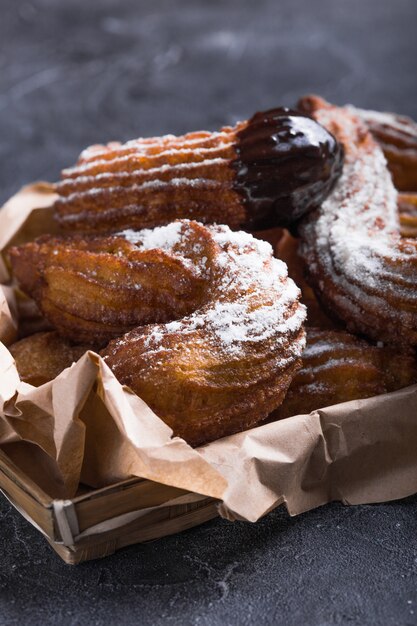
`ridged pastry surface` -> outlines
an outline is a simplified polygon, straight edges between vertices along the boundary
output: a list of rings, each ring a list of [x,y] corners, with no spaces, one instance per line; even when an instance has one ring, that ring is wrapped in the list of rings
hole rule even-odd
[[[399,193],[398,200],[398,205],[400,221],[401,234],[405,237],[417,238],[417,193],[409,192]]]
[[[74,340],[97,341],[117,337],[101,352],[107,363],[121,382],[130,386],[177,433],[195,445],[251,426],[263,419],[280,404],[298,367],[305,342],[304,328],[305,307],[299,303],[300,290],[288,276],[286,265],[273,257],[271,245],[243,232],[233,232],[226,226],[205,226],[199,223],[183,220],[151,230],[128,230],[109,237],[73,238],[48,238],[13,249],[10,255],[15,274],[22,287],[36,299],[45,315],[62,334]]]
[[[346,108],[365,122],[375,139],[382,148],[392,175],[396,188],[401,191],[417,191],[417,123],[410,118],[393,114],[360,109],[350,106]]]
[[[86,342],[101,347],[111,339],[137,326],[157,321],[168,321],[187,314],[202,304],[207,296],[208,278],[199,262],[200,254],[209,259],[214,253],[212,241],[207,232],[196,223],[185,224],[177,223],[171,229],[185,234],[182,239],[173,249],[169,247],[169,241],[158,240],[152,231],[141,230],[142,240],[134,244],[123,234],[107,237],[61,237],[44,236],[33,242],[11,249],[9,253],[14,274],[24,292],[35,299],[42,313],[62,335],[75,342]]]
[[[415,357],[410,354],[403,354],[385,346],[374,346],[344,331],[336,331],[307,328],[307,344],[302,357],[303,364],[292,382],[283,404],[274,413],[274,417],[279,418],[308,413],[317,409],[347,401],[367,398],[402,388],[417,382],[417,363]]]
[[[187,218],[209,223],[224,223],[233,228],[241,227],[256,230],[283,225],[296,220],[327,196],[341,172],[343,160],[343,149],[329,132],[314,121],[298,112],[283,108],[255,114],[250,120],[213,132],[194,132],[178,137],[171,135],[146,139],[136,139],[123,144],[114,142],[104,146],[93,146],[83,151],[76,165],[63,171],[61,182],[54,187],[60,196],[54,206],[56,218],[63,228],[86,232],[114,232],[123,228],[145,228],[166,224],[178,218]]]
[[[82,356],[89,347],[88,345],[74,345],[60,335],[55,331],[36,333],[22,339],[10,346],[9,350],[14,358],[16,366],[21,380],[34,386],[38,386],[52,380],[66,368],[70,366]]]
[[[67,229],[89,231],[109,231],[124,228],[139,228],[152,227],[172,221],[178,218],[190,218],[205,221],[209,215],[212,222],[224,222],[235,228],[246,220],[246,212],[239,194],[233,188],[234,170],[229,166],[236,157],[235,142],[237,129],[227,127],[216,133],[197,132],[178,137],[170,135],[155,138],[131,140],[125,144],[112,143],[105,146],[93,146],[83,151],[76,165],[63,171],[63,180],[55,186],[61,198],[55,204],[56,215],[60,224]]]
[[[343,173],[334,190],[319,208],[308,215],[300,224],[301,245],[300,252],[305,261],[308,280],[325,306],[344,321],[350,331],[364,334],[373,339],[406,345],[417,345],[417,240],[401,236],[397,202],[398,198],[383,153],[362,121],[349,110],[333,106],[316,97],[308,97],[301,102],[301,106],[332,131],[344,146],[345,158]]]
[[[216,252],[211,262],[204,261],[211,275],[208,301],[198,310],[180,320],[139,328],[111,342],[102,354],[117,377],[137,393],[179,434],[195,445],[255,425],[280,403],[298,366],[304,340],[303,324],[306,310],[299,303],[299,290],[287,276],[286,265],[272,257],[271,246],[242,232],[233,233],[225,226],[208,227]],[[171,225],[160,229],[161,234],[173,231]]]
[[[287,266],[289,275],[299,287],[301,291],[301,301],[306,306],[307,314],[306,325],[309,327],[314,327],[333,330],[339,328],[343,328],[343,324],[326,313],[318,301],[316,296],[313,290],[307,282],[305,278],[306,271],[304,262],[299,253],[299,248],[300,240],[292,236],[286,229],[278,242],[275,249],[275,253],[277,257],[285,262]]]

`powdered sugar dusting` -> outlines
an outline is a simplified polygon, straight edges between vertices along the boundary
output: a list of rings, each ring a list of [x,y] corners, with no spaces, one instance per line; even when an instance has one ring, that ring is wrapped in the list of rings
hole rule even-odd
[[[143,249],[154,249],[171,250],[181,242],[182,236],[183,223],[179,221],[165,226],[152,229],[144,229],[137,231],[130,229],[125,230],[117,234],[117,236],[122,236],[131,243]]]
[[[110,164],[114,171],[126,171],[130,162],[134,161],[147,160],[151,165],[156,161],[165,164],[170,162],[172,157],[176,159],[180,157],[184,159],[190,158],[197,159],[201,162],[211,157],[218,158],[227,153],[233,142],[224,140],[211,147],[189,148],[185,147],[164,149],[156,154],[148,154],[145,152],[139,152],[135,150],[126,154],[117,155],[113,158],[109,159],[104,158],[104,154],[96,160],[82,162],[73,167],[63,170],[63,176],[85,176],[93,173],[98,169],[106,167]]]
[[[352,105],[348,105],[346,109],[355,115],[359,115],[364,122],[377,123],[392,128],[400,132],[408,134],[414,130],[415,134],[417,126],[411,118],[404,117],[388,112],[380,112],[372,110],[368,110],[357,108]]]
[[[160,150],[168,146],[174,149],[177,145],[183,147],[202,147],[215,141],[223,143],[229,139],[232,129],[226,129],[218,132],[209,132],[205,131],[192,133],[184,136],[177,136],[170,134],[159,137],[146,138],[142,138],[131,140],[123,144],[117,143],[111,143],[107,146],[92,146],[83,150],[80,156],[80,161],[95,161],[99,158],[108,157],[110,153],[118,156],[135,153],[142,154],[150,154],[156,149]]]
[[[345,160],[343,173],[332,193],[314,215],[301,226],[303,241],[301,251],[319,288],[327,291],[323,295],[332,301],[336,310],[343,316],[343,310],[348,310],[351,317],[363,328],[368,316],[371,335],[372,315],[400,321],[410,328],[417,327],[417,240],[404,240],[400,235],[396,192],[381,149],[369,136],[355,115],[340,114],[340,109],[329,108],[317,111],[315,115],[318,121],[331,129],[335,123],[345,141]],[[330,292],[326,277],[338,288]],[[381,114],[381,123],[386,114]]]
[[[273,257],[270,244],[256,239],[244,232],[233,232],[226,226],[206,226],[218,248],[208,268],[208,257],[202,256],[197,263],[208,271],[212,299],[206,306],[181,320],[155,326],[147,338],[147,346],[154,351],[159,349],[167,334],[180,332],[186,335],[201,330],[226,352],[237,357],[245,352],[247,343],[256,344],[271,341],[270,351],[279,351],[290,335],[295,336],[290,351],[295,357],[300,355],[304,345],[300,332],[306,315],[304,306],[298,303],[300,293],[298,288],[288,276],[286,264]],[[135,231],[127,230],[118,234],[141,249],[158,248],[179,255],[186,261],[187,249],[195,255],[197,243],[190,247],[191,225],[196,223],[181,220],[168,225],[150,230]]]

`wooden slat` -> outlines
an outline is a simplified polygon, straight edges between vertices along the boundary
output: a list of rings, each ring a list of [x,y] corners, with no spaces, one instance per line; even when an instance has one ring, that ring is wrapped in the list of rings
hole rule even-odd
[[[7,474],[4,468],[5,462],[2,452],[1,454],[0,463],[0,487],[12,501],[22,509],[51,539],[56,539],[53,512],[51,506],[51,499],[48,500],[49,505],[40,502],[37,498],[33,496],[30,490],[31,487],[29,478],[26,486],[20,475],[18,480],[11,472],[10,467],[7,467]]]
[[[194,503],[163,507],[150,512],[124,526],[99,535],[86,536],[72,549],[56,543],[57,538],[52,499],[44,492],[0,450],[0,488],[46,533],[48,542],[62,559],[69,564],[76,564],[86,560],[104,557],[123,547],[139,542],[149,541],[193,527],[217,516],[216,502],[208,497]],[[80,532],[104,521],[123,514],[157,506],[187,493],[186,491],[137,478],[132,478],[113,485],[81,494],[72,500],[77,514]]]
[[[127,484],[120,484],[109,490],[107,489],[91,492],[73,500],[78,519],[79,527],[81,532],[105,520],[130,512],[156,506],[187,493],[186,491],[146,480],[137,480]]]
[[[189,505],[178,505],[177,514],[173,516],[170,507],[156,511],[120,529],[99,536],[91,537],[77,545],[73,550],[58,544],[48,542],[55,551],[67,564],[74,565],[86,561],[105,557],[124,547],[138,543],[142,543],[180,532],[206,522],[218,516],[214,500],[206,499],[200,502]],[[178,511],[181,507],[182,512]]]
[[[2,471],[7,476],[18,486],[45,507],[51,508],[52,498],[47,494],[32,480],[0,449],[0,475]]]

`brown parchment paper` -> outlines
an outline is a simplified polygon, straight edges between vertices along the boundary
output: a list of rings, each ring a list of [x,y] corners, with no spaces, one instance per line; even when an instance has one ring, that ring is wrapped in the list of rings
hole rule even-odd
[[[17,302],[7,267],[7,249],[10,245],[32,239],[43,232],[57,232],[50,209],[55,196],[49,184],[41,183],[25,188],[10,200],[0,214],[0,341],[0,436],[0,447],[53,498],[69,498],[76,493],[80,481],[93,487],[103,486],[131,476],[137,476],[218,499],[220,515],[228,518],[255,521],[279,504],[285,503],[290,514],[294,515],[333,500],[339,500],[347,504],[380,502],[404,497],[417,492],[417,385],[375,398],[350,402],[318,410],[309,415],[296,416],[272,423],[193,449],[182,439],[172,436],[172,431],[148,406],[129,389],[121,385],[101,358],[89,351],[73,366],[65,370],[54,380],[38,388],[21,382],[7,346],[14,340],[19,326]]]

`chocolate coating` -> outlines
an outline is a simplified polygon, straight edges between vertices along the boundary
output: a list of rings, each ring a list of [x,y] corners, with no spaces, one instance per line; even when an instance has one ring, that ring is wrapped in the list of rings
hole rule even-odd
[[[293,225],[305,214],[320,204],[327,197],[341,173],[343,165],[343,147],[325,128],[312,119],[297,111],[282,107],[263,112],[256,113],[248,122],[244,129],[238,132],[237,151],[238,157],[232,164],[236,171],[235,189],[243,195],[249,217],[245,227],[253,229],[264,229],[278,226],[287,227]]]

